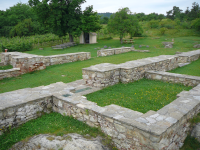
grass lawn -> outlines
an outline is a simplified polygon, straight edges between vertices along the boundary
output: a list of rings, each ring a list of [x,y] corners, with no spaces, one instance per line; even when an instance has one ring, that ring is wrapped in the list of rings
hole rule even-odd
[[[200,142],[196,141],[198,140],[196,139],[195,138],[190,136],[191,135],[188,135],[184,142],[184,144],[182,148],[179,150],[198,150],[199,147],[200,149]],[[191,124],[192,127],[193,125],[193,128],[195,124],[200,122],[200,112],[197,116],[190,120]]]
[[[37,87],[37,86],[46,85],[57,82],[61,82],[68,83],[82,78],[82,68],[83,68],[102,63],[111,63],[115,64],[124,63],[124,62],[148,57],[152,57],[162,55],[174,55],[176,51],[187,51],[194,50],[193,46],[193,42],[198,41],[200,42],[200,37],[185,37],[175,38],[176,45],[174,43],[174,48],[170,49],[165,49],[161,42],[165,41],[165,37],[161,37],[160,39],[142,38],[135,39],[135,45],[134,43],[136,49],[144,49],[142,50],[148,49],[152,52],[146,53],[132,52],[116,55],[104,57],[96,57],[96,51],[98,51],[93,48],[102,47],[105,45],[113,47],[121,47],[119,40],[99,40],[97,44],[89,45],[80,45],[72,47],[68,49],[62,50],[54,50],[50,49],[48,52],[48,48],[44,50],[36,50],[30,51],[27,53],[46,55],[50,55],[63,53],[70,52],[77,52],[78,48],[81,51],[88,51],[92,52],[92,56],[95,57],[85,61],[81,61],[70,63],[58,65],[50,66],[43,70],[32,73],[28,73],[15,78],[9,78],[0,80],[0,93],[7,92],[19,89]],[[139,48],[139,45],[147,45],[151,46],[147,49],[146,46]],[[125,46],[131,46],[131,44],[122,44]],[[63,74],[66,77],[62,77]]]
[[[189,37],[178,37],[174,38],[175,42],[173,49],[165,49],[161,43],[164,41],[171,41],[172,37],[167,37],[163,36],[158,39],[154,39],[151,37],[139,38],[135,39],[134,45],[136,49],[145,50],[150,50],[150,53],[131,52],[112,56],[96,58],[97,52],[96,48],[103,48],[105,45],[109,47],[115,48],[123,46],[130,46],[133,44],[120,44],[119,40],[98,40],[98,44],[87,45],[89,44],[75,46],[62,50],[52,50],[50,47],[43,50],[35,49],[32,51],[28,51],[27,53],[47,56],[48,55],[52,55],[79,52],[91,52],[92,58],[89,60],[76,62],[65,64],[50,66],[43,70],[25,74],[18,77],[9,78],[0,80],[0,93],[2,93],[30,87],[30,88],[62,81],[62,82],[67,83],[80,79],[82,79],[82,68],[83,68],[102,63],[111,63],[118,64],[133,60],[161,55],[174,55],[176,51],[184,52],[194,50],[193,45],[199,43],[200,43],[200,37],[193,36]],[[181,85],[164,83],[159,81],[153,81],[142,79],[142,80],[127,84],[119,84],[112,87],[105,88],[104,90],[99,91],[99,94],[93,93],[87,96],[90,101],[93,94],[96,94],[96,98],[102,99],[101,105],[107,105],[113,101],[112,103],[116,102],[115,104],[119,105],[145,113],[149,110],[156,110],[161,108],[175,99],[177,94],[183,90],[189,90],[191,87],[185,87]],[[10,131],[0,137],[1,144],[0,145],[0,149],[6,149],[15,143],[37,134],[50,133],[50,134],[61,135],[75,132],[83,135],[88,134],[92,136],[100,135],[104,136],[98,129],[89,127],[83,123],[69,117],[65,117],[55,113],[50,113],[52,114],[45,115],[40,118],[28,122],[18,128],[10,130]],[[111,93],[107,92],[108,97],[105,97],[105,93],[110,90]],[[145,100],[145,102],[141,103],[141,100]],[[139,45],[145,45],[140,48]],[[65,78],[61,76],[65,74]],[[128,99],[130,102],[126,102]],[[104,99],[101,98],[103,95]],[[149,48],[146,47],[147,44]]]
[[[102,90],[86,95],[87,99],[90,101],[96,102],[99,106],[104,106],[112,104],[114,104],[131,109],[137,111],[144,113],[149,112],[147,111],[152,110],[156,111],[160,109],[164,106],[175,100],[177,94],[184,90],[189,90],[193,87],[188,87],[178,84],[167,83],[160,81],[142,79],[140,80],[132,83],[124,84],[119,84],[105,88]]]
[[[191,64],[181,67],[175,69],[169,72],[173,73],[184,74],[195,76],[200,76],[200,59],[196,60],[198,61],[191,62]]]
[[[144,50],[150,50],[152,55],[154,56],[166,54],[174,55],[176,51],[182,51],[180,52],[194,50],[193,45],[195,44],[192,44],[196,42],[200,43],[200,37],[193,37],[195,36],[187,37],[180,37],[174,38],[175,43],[173,48],[171,49],[165,49],[163,45],[162,46],[162,42],[171,42],[172,40],[172,38],[168,38],[168,37],[163,36],[159,38],[161,39],[154,39],[151,37],[146,37],[136,38],[134,39],[135,43],[133,44],[135,48],[137,49]],[[27,51],[26,53],[41,55],[47,56],[49,55],[53,55],[69,53],[82,52],[91,52],[91,56],[94,57],[98,56],[97,55],[97,50],[94,48],[102,48],[105,46],[113,48],[116,48],[124,46],[126,47],[130,47],[132,44],[120,44],[120,41],[117,39],[111,39],[109,40],[98,40],[98,43],[96,44],[80,44],[76,46],[68,48],[66,48],[62,50],[54,50],[50,47],[44,48],[44,50],[35,49],[31,51]],[[142,45],[142,47],[141,48],[138,46]],[[149,48],[146,47],[148,44]]]
[[[14,67],[12,65],[8,65],[6,66],[0,66],[0,70],[4,70],[11,69]]]
[[[110,147],[114,149],[111,145],[110,142],[111,140],[102,133],[99,128],[91,127],[89,126],[84,123],[67,116],[63,116],[58,113],[51,113],[49,114],[45,114],[42,116],[34,120],[29,121],[25,124],[21,125],[17,128],[11,129],[2,135],[0,137],[0,149],[2,150],[6,150],[16,143],[23,140],[27,140],[27,138],[40,134],[51,134],[59,136],[63,136],[65,134],[72,133],[76,133],[84,136],[87,134],[91,136],[86,138],[101,136],[105,139],[104,140],[105,144],[109,144]]]

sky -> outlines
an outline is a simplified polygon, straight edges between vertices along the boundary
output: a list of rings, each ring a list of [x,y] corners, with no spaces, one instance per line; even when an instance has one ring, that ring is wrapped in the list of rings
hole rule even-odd
[[[85,0],[87,1],[83,4],[82,5],[82,10],[86,9],[84,8],[90,5],[93,5],[93,10],[99,12],[97,13],[109,12],[113,13],[117,12],[119,8],[121,8],[128,7],[131,11],[133,13],[140,13],[142,12],[146,14],[154,13],[162,14],[166,15],[166,11],[172,10],[173,6],[176,6],[185,11],[188,6],[190,10],[193,2],[198,2],[196,3],[200,4],[200,0]],[[28,0],[0,0],[0,10],[4,10],[8,9],[13,6],[19,2],[26,3],[28,3]]]

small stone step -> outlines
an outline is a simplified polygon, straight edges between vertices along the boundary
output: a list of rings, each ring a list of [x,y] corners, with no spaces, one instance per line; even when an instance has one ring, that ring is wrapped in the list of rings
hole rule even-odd
[[[187,63],[179,63],[178,66],[181,67],[185,66],[191,63],[189,62]]]

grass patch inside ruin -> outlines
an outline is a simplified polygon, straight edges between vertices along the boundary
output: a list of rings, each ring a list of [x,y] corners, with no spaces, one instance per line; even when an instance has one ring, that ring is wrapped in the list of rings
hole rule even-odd
[[[141,80],[126,84],[116,84],[116,85],[105,88],[102,90],[86,95],[87,99],[90,101],[96,102],[99,106],[106,106],[111,104],[115,104],[124,107],[137,111],[144,113],[149,112],[147,111],[152,110],[156,111],[160,109],[171,102],[175,100],[177,94],[184,90],[187,91],[191,89],[193,87],[187,87],[183,85],[179,84],[168,83],[160,81],[141,79]]]
[[[91,127],[84,123],[74,119],[72,117],[66,116],[62,116],[61,114],[57,113],[52,113],[48,114],[45,114],[42,116],[34,120],[28,121],[27,123],[23,124],[16,128],[12,129],[11,129],[2,135],[0,137],[0,149],[2,150],[6,150],[16,143],[23,140],[27,140],[30,137],[40,134],[52,134],[58,136],[62,136],[65,134],[72,133],[76,133],[84,136],[84,135],[88,134],[91,137],[102,136],[105,140],[105,144],[109,144],[108,140],[109,141],[110,141],[100,130],[100,129],[93,127]]]
[[[0,70],[4,70],[11,69],[14,67],[12,65],[8,65],[6,66],[0,66]]]
[[[181,67],[175,69],[169,72],[174,73],[183,74],[195,76],[200,76],[200,59],[197,60],[193,62],[191,62],[191,64]]]
[[[185,138],[184,144],[182,148],[179,150],[198,150],[199,147],[200,149],[200,142],[194,137],[192,137],[189,133],[186,139]],[[200,122],[200,112],[199,114],[190,120],[191,126],[190,124],[191,128],[194,128],[195,125]]]

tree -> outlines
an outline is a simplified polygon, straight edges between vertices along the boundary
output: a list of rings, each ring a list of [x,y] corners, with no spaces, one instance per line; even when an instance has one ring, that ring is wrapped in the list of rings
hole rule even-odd
[[[200,17],[200,7],[198,3],[194,2],[193,4],[192,2],[192,8],[188,15],[189,20],[193,20],[199,17]]]
[[[94,12],[93,10],[93,6],[88,6],[90,7],[86,7],[86,8],[83,12],[83,14],[81,18],[81,30],[85,33],[94,32],[100,30],[102,28],[100,24],[100,17],[97,12]],[[85,40],[85,37],[84,38]]]
[[[17,3],[17,4],[11,7],[5,11],[0,11],[0,36],[9,36],[9,34],[10,30],[20,22],[21,22],[25,19],[32,19],[32,21],[37,21],[37,17],[30,6],[26,4],[21,3]]]
[[[192,21],[192,26],[198,31],[200,31],[200,18],[196,18],[196,19]]]
[[[81,18],[82,14],[81,9],[81,4],[85,2],[85,0],[44,0],[41,2],[38,0],[29,0],[30,7],[31,5],[38,16],[39,20],[39,22],[43,23],[46,26],[51,26],[54,34],[58,35],[59,37],[64,36],[68,33],[69,35],[70,42],[73,42],[73,36],[77,36],[81,34],[81,27],[80,29],[81,22]]]
[[[132,15],[131,10],[130,12],[129,8],[121,8],[123,9],[119,9],[118,12],[117,12],[110,17],[107,27],[110,32],[119,34],[121,43],[123,43],[123,38],[125,34],[129,33],[133,35],[134,35],[136,31],[137,32],[139,26],[138,21],[135,15]]]
[[[109,18],[107,17],[102,17],[104,18],[100,18],[100,23],[103,24],[108,24],[108,22]]]
[[[184,11],[178,8],[180,7],[173,6],[173,9],[165,13],[167,13],[167,18],[174,20],[175,19],[180,19],[181,15],[181,12]]]

